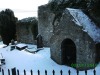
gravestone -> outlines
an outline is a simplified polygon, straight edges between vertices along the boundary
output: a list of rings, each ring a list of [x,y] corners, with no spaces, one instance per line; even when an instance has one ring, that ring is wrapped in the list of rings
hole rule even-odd
[[[14,50],[15,48],[15,42],[12,38],[11,43],[11,50]]]
[[[37,37],[37,48],[43,48],[43,44],[42,37],[43,36],[39,35]]]

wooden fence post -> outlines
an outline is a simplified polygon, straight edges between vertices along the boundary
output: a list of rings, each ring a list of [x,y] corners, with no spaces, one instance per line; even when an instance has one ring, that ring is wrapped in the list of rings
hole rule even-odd
[[[45,75],[47,75],[47,70],[45,70]]]
[[[52,73],[53,71],[53,75],[55,75],[55,71],[53,69]]]
[[[85,70],[85,75],[87,75],[87,70]]]
[[[61,75],[63,74],[63,73],[62,69],[60,72]]]
[[[69,75],[71,74],[71,71],[70,70],[68,71]]]
[[[0,73],[1,71],[1,66],[0,68]]]
[[[11,71],[12,71],[12,75],[16,75],[16,68],[12,68]]]
[[[94,75],[96,75],[96,70],[94,69],[93,73],[94,71]]]
[[[8,75],[10,75],[10,70],[8,68]]]
[[[77,69],[77,75],[79,75],[79,71]]]
[[[26,71],[24,69],[24,75],[26,75]]]
[[[19,70],[17,68],[17,74],[19,75]]]
[[[38,69],[38,75],[40,75],[40,71]]]
[[[30,73],[31,71],[31,75],[33,75],[33,71],[31,69]]]
[[[2,68],[2,75],[4,75],[4,70]]]

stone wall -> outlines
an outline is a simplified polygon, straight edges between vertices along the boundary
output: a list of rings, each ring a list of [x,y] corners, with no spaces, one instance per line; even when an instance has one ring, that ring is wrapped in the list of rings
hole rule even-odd
[[[62,57],[62,55],[61,44],[63,40],[68,38],[69,39],[70,39],[75,43],[76,47],[76,56],[77,54],[76,63],[79,64],[93,64],[91,63],[95,64],[95,44],[91,38],[87,33],[83,31],[81,27],[75,24],[72,20],[73,18],[67,10],[67,13],[63,13],[63,15],[57,27],[54,31],[55,31],[54,35],[52,36],[50,41],[51,45],[50,46],[51,54],[51,58],[57,62],[57,63],[62,64],[63,64]],[[81,67],[76,67],[81,70],[84,69],[89,69],[85,67],[79,68]]]
[[[73,21],[73,18],[67,9],[66,8],[66,12],[63,12],[63,13],[60,18],[56,18],[55,20],[55,14],[51,11],[50,10],[47,5],[43,5],[45,6],[40,6],[38,11],[39,21],[38,27],[39,33],[40,34],[41,34],[43,38],[43,42],[44,46],[50,46],[51,56],[51,58],[59,64],[63,64],[62,58],[63,54],[62,56],[61,44],[63,40],[68,38],[69,39],[70,39],[75,43],[76,47],[76,56],[77,54],[76,60],[76,64],[95,64],[95,43],[91,37],[85,32],[81,29],[83,28],[79,26]],[[91,67],[85,67],[85,66],[81,68],[77,66],[77,69],[81,70],[88,69]],[[93,66],[92,68],[94,68]]]
[[[91,0],[93,1],[89,0],[85,0],[87,1],[81,0],[73,0],[75,1],[71,0],[73,1],[69,0],[49,0],[49,3],[47,5],[43,5],[38,8],[38,13],[39,17],[38,15],[39,20],[38,29],[40,34],[42,34],[42,35],[44,42],[44,46],[50,46],[48,41],[49,41],[51,36],[52,36],[54,27],[51,26],[54,25],[56,27],[58,27],[53,24],[55,23],[53,22],[58,20],[59,21],[61,17],[63,12],[66,8],[66,7],[70,8],[69,7],[80,9],[82,9],[86,15],[91,18],[93,22],[95,22],[98,27],[100,27],[100,18],[99,11],[100,13],[98,6],[99,8],[100,3],[99,5],[100,1],[98,0]],[[43,34],[42,33],[45,33],[45,35]],[[44,28],[45,26],[45,30]],[[91,5],[88,5],[89,4]],[[58,22],[55,22],[56,23]]]
[[[46,5],[42,5],[44,6],[40,6],[38,9],[38,16],[39,14],[38,19],[38,30],[39,34],[43,37],[43,45],[46,46],[50,46],[50,42],[47,42],[51,40],[50,39],[53,33],[53,28],[52,24],[54,17],[54,15]]]
[[[33,35],[34,36],[32,33],[31,29],[32,27],[32,25],[28,24],[17,24],[16,29],[17,37],[17,41],[20,42],[25,43],[34,44],[35,43],[34,39]]]
[[[19,42],[26,43],[30,43],[28,44],[32,43],[30,44],[36,44],[36,37],[38,33],[38,19],[35,17],[27,17],[29,18],[25,18],[18,21],[16,26],[17,40]]]

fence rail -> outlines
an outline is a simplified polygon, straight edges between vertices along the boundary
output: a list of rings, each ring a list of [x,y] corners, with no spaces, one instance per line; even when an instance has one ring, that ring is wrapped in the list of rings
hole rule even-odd
[[[10,71],[10,69],[8,69],[8,75],[16,75],[20,75],[18,68],[17,71],[15,67],[14,69],[13,69]],[[67,75],[71,75],[71,70],[68,70],[67,74],[68,73]],[[30,75],[34,75],[33,71],[31,69],[30,71]],[[55,72],[55,70],[52,70],[52,75],[56,75]],[[37,74],[37,75],[41,75],[43,74],[40,74],[40,69],[39,71],[38,69]],[[26,70],[24,70],[23,73],[23,75],[27,75],[26,72]],[[45,74],[44,75],[48,75],[49,73],[48,74],[47,70],[44,71]],[[93,75],[96,75],[96,70],[93,70]],[[1,69],[2,75],[5,75],[3,68],[2,71]],[[61,74],[59,75],[63,75],[63,71],[62,70],[59,72]],[[79,75],[79,71],[77,69],[76,74]],[[85,75],[89,75],[87,74],[87,70],[83,71],[85,72]],[[13,73],[11,74],[10,72],[11,72]]]

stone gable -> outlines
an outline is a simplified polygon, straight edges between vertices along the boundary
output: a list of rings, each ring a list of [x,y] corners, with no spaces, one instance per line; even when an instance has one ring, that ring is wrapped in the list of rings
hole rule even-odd
[[[94,39],[84,30],[82,29],[85,27],[80,26],[74,21],[73,20],[75,19],[70,13],[68,9],[65,9],[60,18],[54,18],[57,16],[51,11],[50,10],[47,5],[43,5],[45,6],[40,6],[38,11],[39,21],[38,27],[39,33],[40,34],[41,34],[43,38],[43,42],[44,46],[50,46],[51,56],[52,59],[59,64],[62,64],[71,66],[72,63],[76,64],[80,64],[85,65],[83,64],[88,64],[87,66],[83,66],[81,67],[77,65],[78,66],[75,66],[77,69],[82,70],[93,68],[96,66],[90,66],[88,65],[95,64],[96,64],[96,59],[98,55],[96,52],[98,49],[96,51],[96,41],[94,41]],[[98,32],[98,37],[100,36]],[[100,44],[98,40],[99,46]],[[73,51],[74,49],[76,51]],[[70,51],[71,49],[72,51]],[[100,55],[100,52],[99,53]],[[68,53],[70,54],[67,54]],[[99,60],[100,62],[100,59]],[[66,60],[68,61],[65,61]]]

